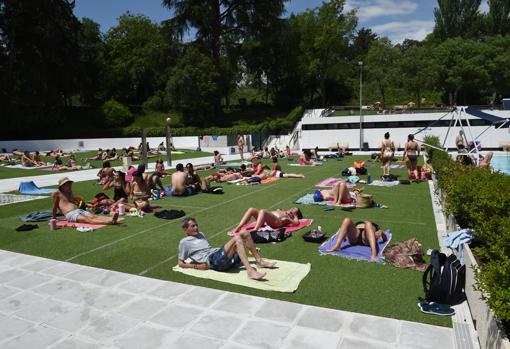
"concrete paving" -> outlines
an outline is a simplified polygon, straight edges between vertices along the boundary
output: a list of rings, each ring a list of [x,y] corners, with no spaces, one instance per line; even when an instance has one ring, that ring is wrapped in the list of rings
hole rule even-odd
[[[245,295],[154,279],[31,256],[0,250],[0,348],[151,348],[242,348],[346,349],[351,348],[453,348],[453,329],[310,306]]]
[[[91,180],[97,179],[98,168],[93,169],[76,171],[69,171],[44,175],[31,176],[5,179],[0,180],[0,193],[4,193],[17,190],[21,181],[34,181],[39,187],[56,186],[60,178],[67,177],[76,182]],[[172,161],[173,169],[177,163],[192,163],[194,166],[203,164],[212,163],[214,157],[210,156],[204,157],[186,159],[181,159],[176,161]],[[239,154],[234,154],[232,155],[222,155],[224,161],[239,161]],[[147,170],[155,170],[155,163],[149,163]],[[244,158],[249,159],[250,154],[246,153]],[[116,169],[122,169],[121,165],[116,167]],[[139,162],[135,162],[136,165]]]

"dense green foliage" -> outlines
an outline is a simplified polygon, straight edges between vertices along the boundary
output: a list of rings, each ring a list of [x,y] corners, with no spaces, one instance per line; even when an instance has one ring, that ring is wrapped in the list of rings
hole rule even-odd
[[[510,211],[510,177],[501,173],[493,173],[487,169],[471,166],[465,166],[454,160],[445,152],[428,150],[432,158],[433,165],[437,178],[438,184],[443,194],[447,211],[454,215],[459,225],[464,228],[472,228],[479,243],[475,250],[480,263],[480,269],[477,273],[477,288],[481,290],[484,297],[497,316],[506,322],[510,322],[510,219],[508,215]]]
[[[488,13],[480,13],[480,0],[438,0],[434,14],[436,21],[435,30],[422,41],[409,40],[396,44],[366,28],[357,28],[357,11],[345,11],[345,0],[330,0],[317,8],[284,17],[285,0],[206,0],[165,0],[162,5],[172,10],[173,17],[156,24],[143,15],[126,13],[105,33],[101,33],[98,24],[88,18],[78,19],[73,13],[74,1],[66,0],[22,1],[0,0],[0,103],[5,122],[1,132],[4,137],[43,123],[38,132],[52,136],[55,121],[71,132],[76,125],[75,113],[88,113],[86,128],[80,125],[81,130],[99,128],[107,134],[118,135],[118,130],[109,131],[100,107],[112,98],[129,107],[138,119],[156,112],[180,114],[179,127],[230,127],[240,122],[227,116],[229,109],[262,104],[287,111],[298,105],[312,106],[355,105],[359,103],[359,78],[363,74],[363,103],[369,105],[378,101],[388,107],[414,102],[419,106],[437,104],[498,104],[503,96],[510,96],[510,6],[508,0],[490,0]]]
[[[131,112],[127,107],[113,99],[111,99],[104,103],[102,109],[105,119],[105,125],[112,127],[118,127],[125,126],[131,122],[133,116]]]

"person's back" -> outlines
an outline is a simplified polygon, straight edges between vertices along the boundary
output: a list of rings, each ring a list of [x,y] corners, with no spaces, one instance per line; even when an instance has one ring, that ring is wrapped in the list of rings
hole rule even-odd
[[[172,174],[172,191],[173,195],[181,195],[185,193],[186,189],[186,183],[187,175],[184,171],[184,167],[181,163],[176,166],[176,172]]]

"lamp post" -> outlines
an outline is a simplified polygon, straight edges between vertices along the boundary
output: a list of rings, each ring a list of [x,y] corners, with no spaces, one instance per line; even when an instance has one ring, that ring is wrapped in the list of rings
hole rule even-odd
[[[359,61],[358,64],[360,68],[360,78],[359,97],[359,102],[360,126],[360,144],[359,142],[360,151],[362,151],[363,147],[363,132],[362,125],[363,121],[362,108],[362,89],[363,65],[363,61]]]
[[[170,133],[170,125],[171,119],[169,116],[166,120],[165,134],[166,138],[167,158],[167,166],[172,166],[171,150]]]

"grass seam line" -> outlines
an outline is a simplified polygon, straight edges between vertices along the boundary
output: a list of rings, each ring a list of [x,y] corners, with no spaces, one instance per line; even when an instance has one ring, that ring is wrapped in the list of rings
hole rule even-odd
[[[152,227],[122,238],[97,247],[88,251],[83,252],[76,255],[63,261],[69,262],[75,259],[94,252],[102,249],[117,244],[115,243],[121,242],[145,233],[165,226],[172,223],[179,222],[181,221],[177,220],[171,220],[173,221],[163,223],[163,224]],[[223,205],[237,200],[244,197],[266,190],[274,186],[279,184],[277,183],[274,184],[255,191],[241,195],[227,201],[219,203],[215,205],[205,208],[194,213],[195,214],[203,212]]]

